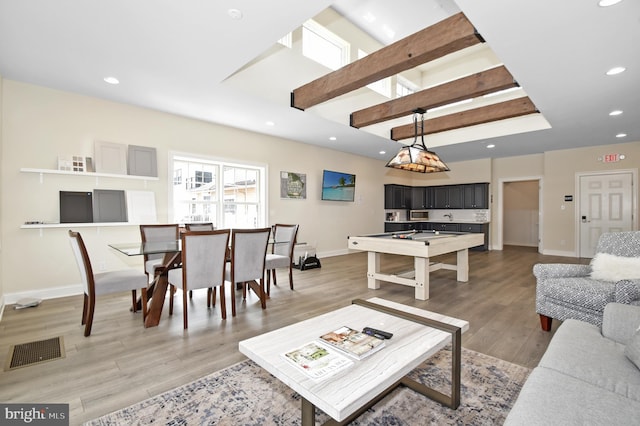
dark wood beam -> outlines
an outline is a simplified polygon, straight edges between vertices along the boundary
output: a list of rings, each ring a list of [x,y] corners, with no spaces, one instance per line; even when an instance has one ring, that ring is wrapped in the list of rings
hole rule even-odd
[[[366,56],[343,67],[294,90],[291,94],[291,106],[303,110],[336,97],[352,91],[384,78],[394,75],[451,53],[474,45],[484,41],[477,33],[474,27],[461,12]]]
[[[424,135],[432,134],[455,129],[491,122],[530,114],[538,112],[532,101],[527,97],[512,100],[474,109],[467,110],[431,119],[425,120],[424,125]],[[415,137],[415,132],[414,123],[410,124],[397,127],[391,129],[391,139],[396,141]],[[420,125],[417,130],[420,132]]]
[[[517,86],[517,83],[507,69],[503,65],[495,68],[487,70],[402,97],[351,113],[350,122],[352,127],[359,128],[411,114],[415,110],[419,108],[426,110],[433,108]]]

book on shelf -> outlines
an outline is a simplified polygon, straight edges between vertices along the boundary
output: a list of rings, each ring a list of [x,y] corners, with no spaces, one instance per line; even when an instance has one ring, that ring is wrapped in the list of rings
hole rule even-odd
[[[346,326],[344,326],[334,331],[320,336],[321,341],[326,343],[336,348],[350,356],[359,360],[364,358],[376,352],[385,346],[384,339],[358,331]]]
[[[326,378],[352,365],[353,361],[347,357],[318,342],[311,342],[283,354],[288,361],[303,371],[314,380],[318,380]]]

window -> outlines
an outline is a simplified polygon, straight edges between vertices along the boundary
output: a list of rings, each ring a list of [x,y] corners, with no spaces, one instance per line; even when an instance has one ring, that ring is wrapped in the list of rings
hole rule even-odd
[[[302,52],[304,56],[317,62],[333,70],[336,70],[349,63],[350,58],[349,56],[350,44],[337,36],[313,20],[309,20],[303,24],[302,31]]]
[[[405,96],[412,94],[416,92],[416,86],[407,80],[399,76],[398,75],[396,85],[396,97],[400,97]]]
[[[180,224],[196,222],[212,222],[216,228],[251,228],[260,227],[267,223],[265,202],[266,168],[253,165],[232,164],[224,161],[178,155],[173,155],[171,163],[173,180],[171,197],[172,211],[172,221]]]

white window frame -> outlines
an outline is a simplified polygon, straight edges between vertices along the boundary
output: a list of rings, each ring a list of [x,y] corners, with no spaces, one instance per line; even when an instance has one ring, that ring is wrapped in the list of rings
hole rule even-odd
[[[216,190],[217,198],[214,202],[216,213],[216,223],[213,224],[218,228],[230,228],[224,222],[224,180],[223,171],[225,166],[232,167],[254,169],[257,171],[257,176],[256,189],[258,192],[258,199],[257,203],[238,203],[237,205],[257,204],[258,208],[257,215],[258,222],[255,227],[266,227],[268,223],[268,216],[267,218],[268,207],[267,203],[268,197],[268,165],[263,163],[247,162],[243,162],[233,159],[223,158],[183,152],[170,151],[168,158],[168,217],[170,222],[175,223],[179,218],[174,218],[174,160],[188,161],[208,163],[218,167],[218,174],[216,178]],[[183,171],[182,178],[183,184],[188,177]]]
[[[327,67],[327,68],[335,70],[344,66],[350,62],[350,43],[349,43],[315,21],[311,19],[303,23],[302,34],[303,32],[302,41],[302,51],[304,56],[317,62]],[[340,50],[340,65],[336,67],[332,66],[329,64],[320,60],[320,59],[305,55],[305,38],[304,36],[305,30],[309,31],[331,44]]]

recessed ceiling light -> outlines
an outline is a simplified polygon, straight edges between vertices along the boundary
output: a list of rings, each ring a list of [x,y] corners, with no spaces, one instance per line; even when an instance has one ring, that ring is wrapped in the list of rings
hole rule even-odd
[[[105,76],[104,81],[109,84],[115,85],[119,84],[119,80],[116,78],[111,76],[110,77],[106,77]]]
[[[239,9],[231,8],[233,9],[229,9],[228,12],[227,12],[230,17],[235,20],[239,20],[242,19],[243,15],[241,11]]]
[[[619,3],[623,0],[600,0],[597,4],[601,7],[606,7],[614,5]]]
[[[334,141],[338,139],[334,136],[330,136],[332,137],[329,137],[329,140]]]
[[[627,134],[625,133],[620,133],[616,135],[616,138],[623,138],[627,136]]]
[[[623,114],[623,111],[621,110],[614,110],[609,113],[610,116],[615,116]]]
[[[382,155],[386,154],[386,151],[379,151],[379,154]]]
[[[485,147],[490,149],[492,148],[495,148],[495,144],[490,144]]]
[[[606,75],[610,75],[608,76],[620,74],[626,70],[626,68],[624,67],[618,66],[620,67],[614,67],[610,69],[606,72]]]
[[[266,121],[265,125],[266,124],[268,126],[275,126],[275,122],[271,121]]]

